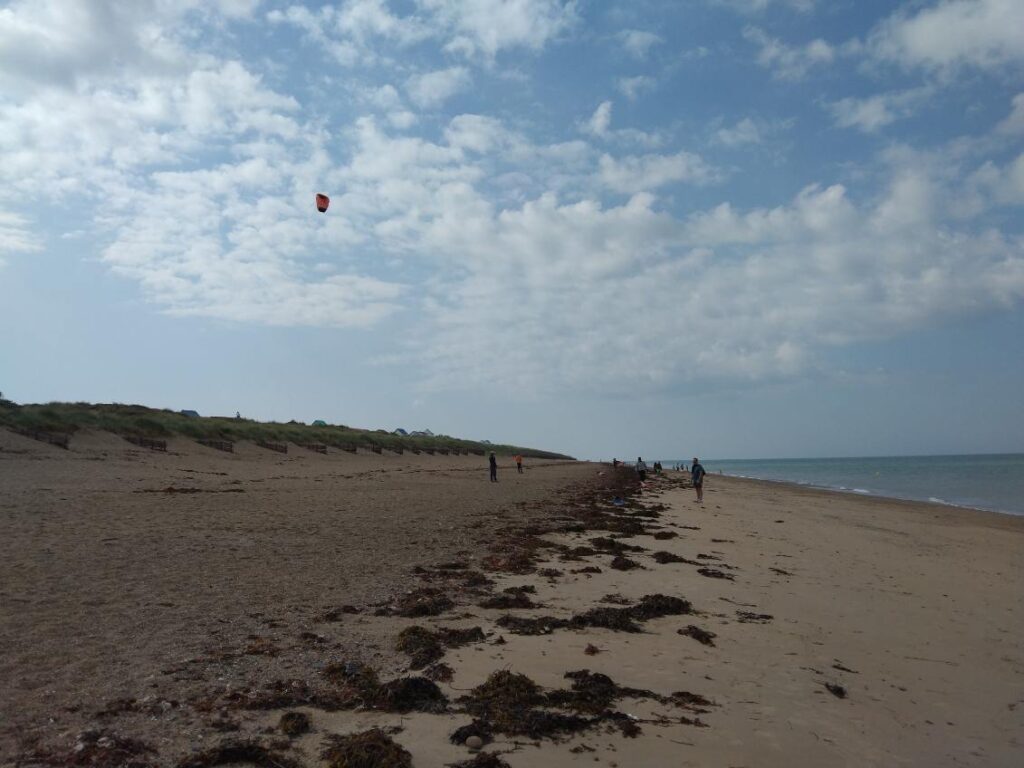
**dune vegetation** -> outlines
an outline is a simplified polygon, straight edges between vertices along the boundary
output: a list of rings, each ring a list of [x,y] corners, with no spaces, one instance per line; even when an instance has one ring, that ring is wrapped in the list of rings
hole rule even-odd
[[[461,439],[445,435],[403,435],[381,430],[369,430],[340,425],[311,425],[296,421],[282,422],[263,422],[245,418],[188,416],[180,412],[137,405],[76,403],[17,404],[0,396],[0,425],[16,430],[45,432],[72,435],[81,429],[103,430],[127,437],[164,438],[178,436],[201,440],[289,442],[305,445],[315,443],[331,447],[394,450],[429,450],[492,451],[504,455],[518,453],[527,457],[553,459],[571,459],[565,455],[523,447]]]

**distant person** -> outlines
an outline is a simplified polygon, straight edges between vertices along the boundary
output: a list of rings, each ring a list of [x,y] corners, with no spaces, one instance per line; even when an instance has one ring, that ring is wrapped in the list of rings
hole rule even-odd
[[[497,463],[495,453],[491,452],[489,456],[490,482],[497,482]]]
[[[703,483],[706,473],[704,467],[699,463],[699,459],[695,456],[690,470],[693,485],[696,492],[698,502],[703,503]]]
[[[646,480],[647,471],[647,467],[645,463],[639,455],[636,464],[636,470],[638,474],[640,481],[643,482]]]
[[[523,459],[522,455],[516,455],[515,460],[517,468],[517,474],[523,474]]]
[[[618,459],[617,458],[613,458],[613,468],[617,469],[620,463]]]

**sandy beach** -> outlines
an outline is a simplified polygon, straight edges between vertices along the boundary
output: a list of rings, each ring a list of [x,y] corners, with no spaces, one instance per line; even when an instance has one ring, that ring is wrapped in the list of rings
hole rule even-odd
[[[286,457],[242,444],[231,455],[178,440],[167,455],[142,451],[105,432],[79,436],[68,452],[0,431],[0,509],[5,535],[0,543],[0,765],[338,765],[350,735],[377,728],[400,765],[555,766],[1015,766],[1024,764],[1024,518],[712,476],[701,507],[680,472],[638,486],[632,473],[581,462],[530,463],[519,477],[505,457],[497,486],[487,482],[485,463],[475,457],[320,455],[294,448]],[[286,712],[305,714],[309,731],[284,735],[280,721]],[[486,744],[476,755],[463,742],[475,734]]]

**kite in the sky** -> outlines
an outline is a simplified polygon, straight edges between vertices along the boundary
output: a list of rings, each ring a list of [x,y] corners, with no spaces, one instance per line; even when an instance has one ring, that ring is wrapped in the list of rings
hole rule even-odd
[[[328,196],[318,193],[316,196],[316,203],[318,211],[322,213],[326,212],[329,206],[330,201]]]

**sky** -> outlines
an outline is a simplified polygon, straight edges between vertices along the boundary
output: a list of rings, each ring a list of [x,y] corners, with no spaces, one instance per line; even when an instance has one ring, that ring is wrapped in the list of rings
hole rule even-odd
[[[777,457],[1024,452],[1024,3],[1019,0],[342,0],[13,0],[0,5],[0,392],[17,402],[80,401],[136,403],[217,414],[413,429],[540,447],[584,457]],[[331,196],[328,213],[316,212],[315,193]]]

